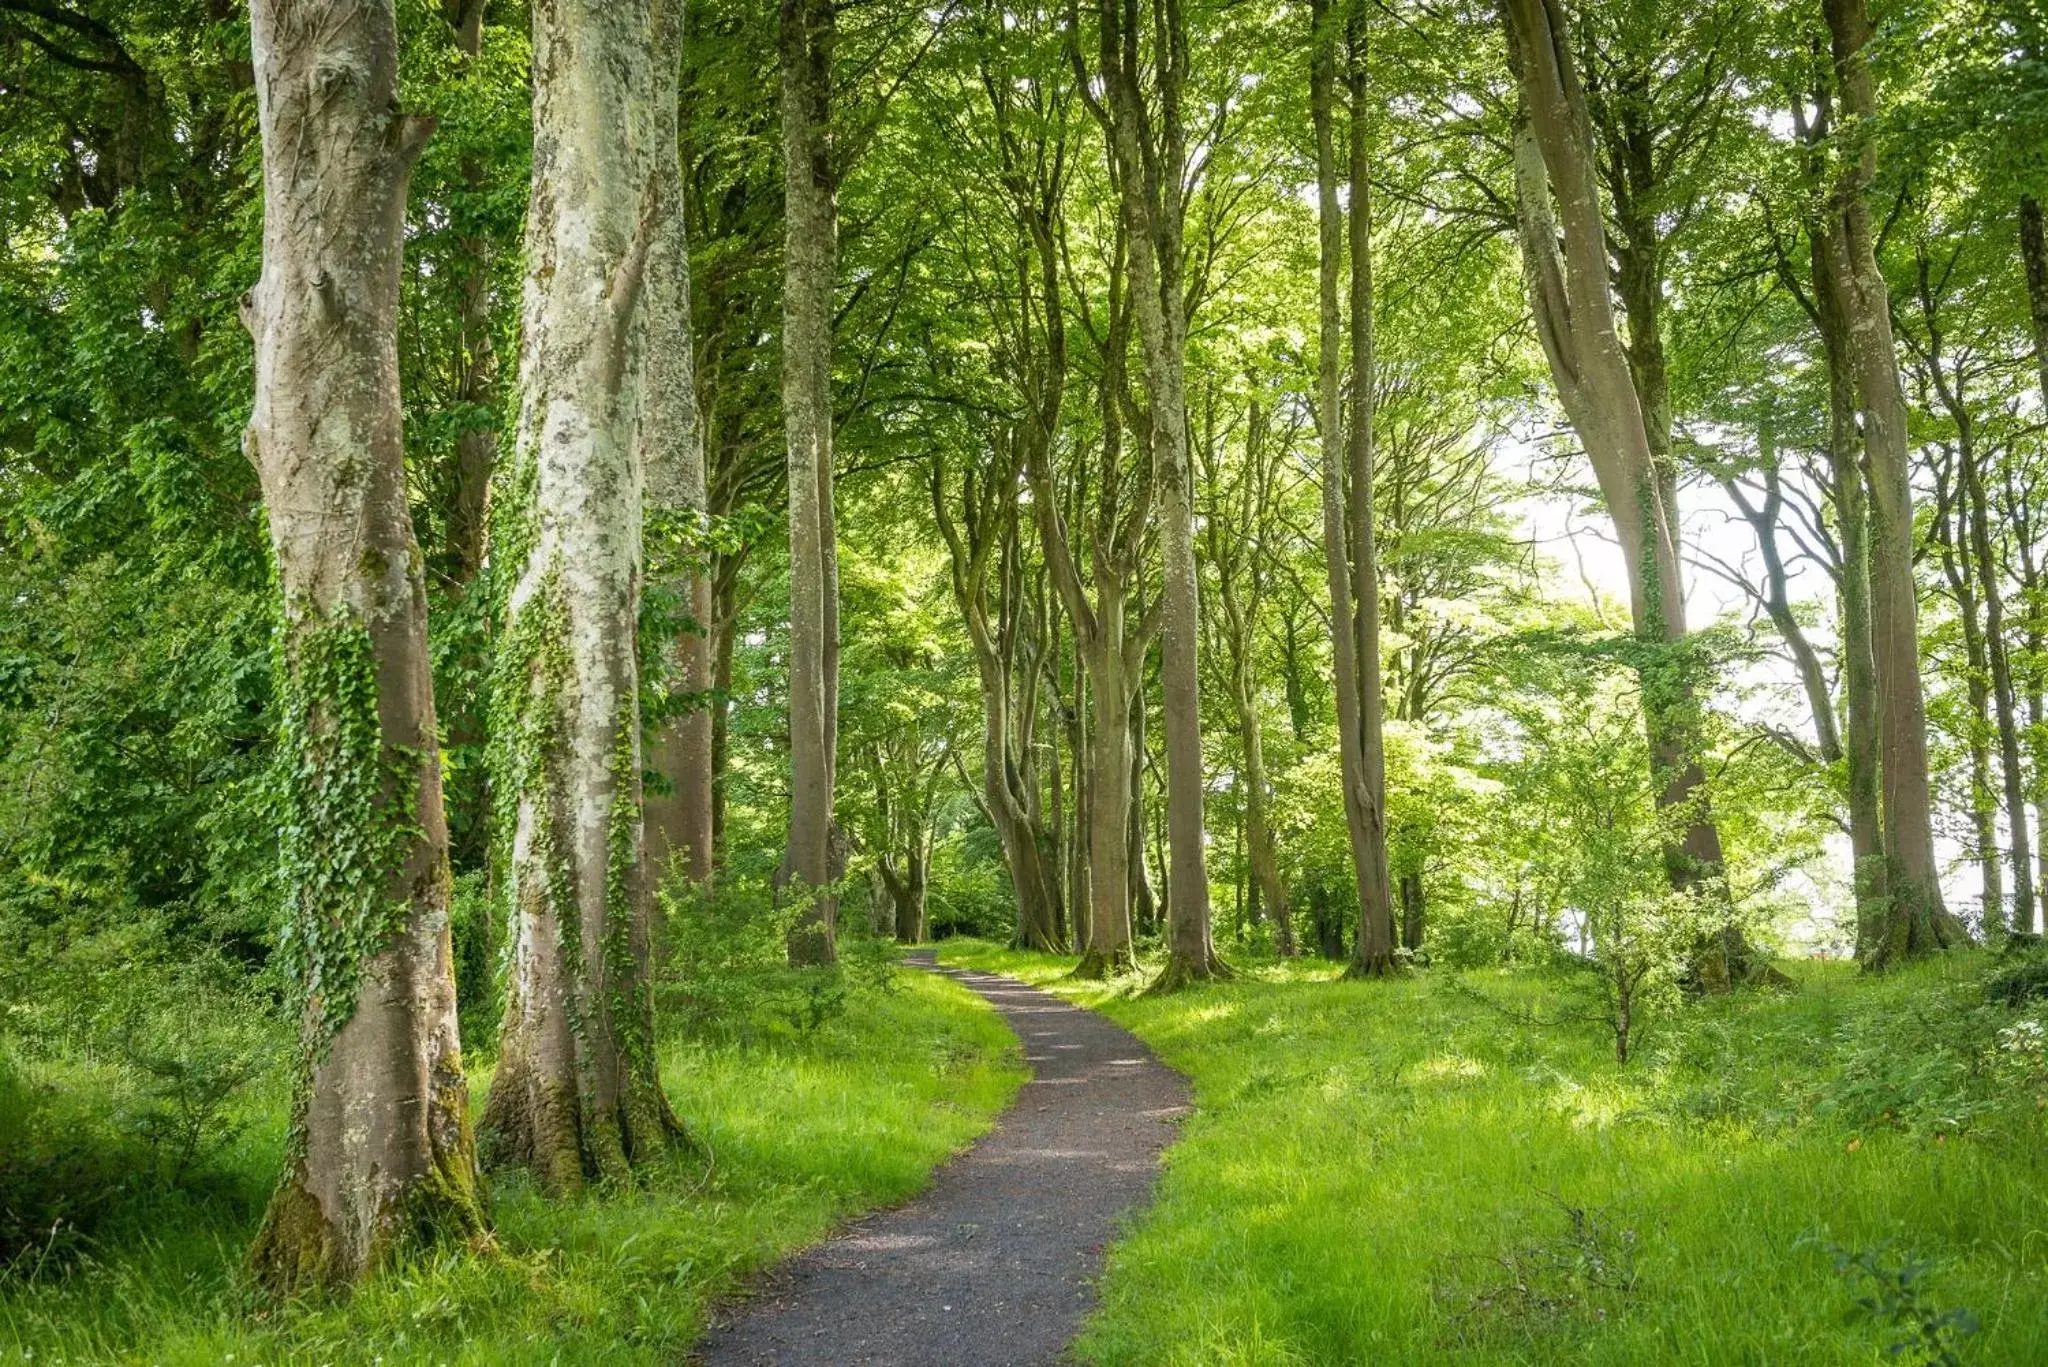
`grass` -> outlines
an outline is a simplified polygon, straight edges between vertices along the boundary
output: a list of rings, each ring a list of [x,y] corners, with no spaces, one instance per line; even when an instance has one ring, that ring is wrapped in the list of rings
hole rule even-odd
[[[673,1042],[664,1049],[663,1074],[674,1107],[711,1146],[713,1166],[693,1157],[650,1172],[644,1189],[551,1203],[516,1176],[494,1184],[497,1252],[478,1257],[447,1253],[389,1271],[345,1302],[264,1309],[242,1277],[242,1255],[277,1169],[282,1129],[275,1097],[199,1190],[142,1200],[99,1231],[85,1255],[61,1270],[28,1268],[0,1281],[0,1363],[647,1363],[676,1361],[702,1329],[707,1305],[748,1273],[819,1237],[850,1214],[915,1194],[938,1163],[979,1135],[1012,1098],[1024,1074],[1014,1041],[994,1014],[960,987],[928,974],[900,972],[894,990],[854,993],[842,1012],[813,1030],[771,1029],[742,1043]]]
[[[1418,973],[1390,983],[1339,983],[1330,965],[1254,966],[1243,981],[1162,998],[1135,995],[1138,978],[1107,986],[1062,981],[1069,960],[949,941],[942,961],[1019,977],[1106,1012],[1193,1079],[1198,1109],[1167,1161],[1156,1201],[1113,1249],[1098,1310],[1078,1346],[1084,1361],[1108,1364],[1861,1364],[1940,1361],[1913,1346],[1887,1351],[1924,1328],[1970,1364],[2048,1363],[2048,1081],[2037,1052],[2006,1067],[1985,1042],[2018,1017],[1981,1003],[1980,956],[1964,955],[1875,982],[1840,966],[1798,966],[1798,991],[1706,1003],[1653,1036],[1627,1070],[1614,1064],[1611,1039],[1589,1023],[1530,1024],[1562,1003],[1559,980],[1529,973]],[[1837,1264],[1860,1253],[1885,1280]]]

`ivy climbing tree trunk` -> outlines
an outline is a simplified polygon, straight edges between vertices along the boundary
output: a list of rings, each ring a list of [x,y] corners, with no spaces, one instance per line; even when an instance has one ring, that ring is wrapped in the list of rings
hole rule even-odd
[[[397,112],[398,33],[391,0],[309,3],[256,0],[250,11],[265,207],[261,278],[244,300],[244,320],[255,341],[256,397],[245,441],[261,481],[284,607],[276,661],[284,715],[278,743],[288,784],[283,881],[291,896],[286,952],[300,990],[301,1066],[288,1134],[285,1169],[250,1254],[257,1276],[277,1293],[347,1284],[430,1236],[473,1237],[486,1228],[459,1047],[449,923],[450,877],[438,761],[423,577],[408,508],[402,455],[397,326],[407,190],[412,166],[432,122]]]
[[[679,205],[665,195],[652,140],[674,121],[655,107],[675,94],[655,55],[675,51],[676,0],[551,0],[533,7],[535,173],[527,228],[520,417],[511,488],[521,526],[498,552],[517,568],[500,648],[493,731],[503,885],[513,923],[500,1062],[483,1122],[487,1151],[494,1161],[527,1165],[550,1191],[574,1191],[589,1177],[621,1178],[680,1134],[657,1078],[649,987],[650,899],[644,859],[637,628],[642,572],[643,416],[649,263]]]
[[[836,235],[835,175],[830,156],[829,127],[835,30],[833,0],[780,0],[781,114],[785,176],[785,231],[782,394],[788,453],[790,552],[790,820],[782,876],[807,905],[789,936],[788,955],[793,964],[829,964],[836,958],[831,858],[836,730],[836,561],[832,500],[833,420],[830,391]]]
[[[1591,464],[1619,541],[1629,580],[1633,630],[1640,647],[1637,674],[1660,807],[1682,813],[1685,834],[1667,852],[1667,872],[1673,888],[1714,887],[1725,867],[1720,834],[1712,816],[1701,759],[1699,706],[1685,645],[1687,631],[1673,479],[1659,469],[1641,394],[1617,329],[1610,283],[1608,237],[1595,171],[1591,128],[1562,0],[1503,0],[1502,11],[1520,95],[1514,142],[1518,228],[1529,300],[1556,392]],[[1695,955],[1691,976],[1709,991],[1768,971],[1731,919]],[[1725,890],[1707,893],[1725,902]]]

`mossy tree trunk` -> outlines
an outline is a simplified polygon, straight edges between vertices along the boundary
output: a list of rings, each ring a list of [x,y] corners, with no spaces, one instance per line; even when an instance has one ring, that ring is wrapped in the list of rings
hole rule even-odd
[[[518,439],[500,553],[517,569],[501,638],[494,722],[502,885],[513,923],[501,1058],[483,1122],[492,1160],[528,1166],[550,1191],[574,1191],[590,1178],[626,1178],[633,1164],[663,1152],[680,1133],[657,1079],[649,982],[650,902],[643,836],[637,623],[642,580],[643,416],[649,265],[679,204],[663,191],[653,137],[674,123],[656,110],[676,89],[662,71],[674,54],[680,15],[674,0],[552,0],[534,5],[534,182],[529,213]]]
[[[251,26],[265,204],[262,276],[244,299],[243,318],[255,341],[256,396],[245,442],[261,481],[284,607],[276,661],[284,714],[278,743],[288,787],[282,880],[291,897],[286,953],[301,992],[301,1067],[288,1135],[285,1170],[249,1256],[259,1279],[279,1293],[344,1285],[433,1237],[469,1238],[486,1230],[459,1045],[449,924],[450,872],[438,762],[422,568],[409,514],[402,456],[397,327],[406,201],[411,168],[432,122],[397,112],[398,33],[391,0],[291,4],[255,0]]]

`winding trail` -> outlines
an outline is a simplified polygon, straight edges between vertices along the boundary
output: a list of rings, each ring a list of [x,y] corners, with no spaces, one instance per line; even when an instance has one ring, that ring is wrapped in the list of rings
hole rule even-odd
[[[1189,1103],[1188,1085],[1128,1032],[1099,1016],[1009,978],[936,966],[928,953],[909,962],[954,978],[990,1002],[1022,1041],[1033,1075],[995,1128],[972,1149],[942,1167],[928,1191],[904,1206],[871,1215],[778,1267],[700,1341],[695,1360],[709,1367],[888,1364],[892,1367],[1007,1367],[1058,1362],[1095,1299],[1093,1280],[1121,1216],[1148,1200],[1160,1159]]]

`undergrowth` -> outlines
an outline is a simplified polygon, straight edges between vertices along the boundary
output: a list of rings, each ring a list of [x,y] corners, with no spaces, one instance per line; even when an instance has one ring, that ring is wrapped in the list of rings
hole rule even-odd
[[[2048,1082],[2040,1042],[2047,1002],[2000,988],[2011,966],[1985,953],[1958,953],[1878,979],[1841,964],[1794,964],[1795,989],[1711,999],[1672,1011],[1624,1067],[1602,1027],[1574,1007],[1578,984],[1534,968],[1484,972],[1461,986],[1440,968],[1381,983],[1340,983],[1334,964],[1241,962],[1242,981],[1166,998],[1140,995],[1142,976],[1107,985],[1066,981],[1071,960],[955,940],[940,947],[942,961],[1018,976],[1107,1012],[1192,1078],[1199,1108],[1169,1156],[1156,1201],[1115,1248],[1079,1355],[1100,1364],[1699,1364],[2048,1363]]]
[[[154,1085],[190,1095],[191,1103],[152,1097],[130,1064],[50,1053],[27,1063],[0,1054],[0,1155],[67,1168],[42,1174],[37,1190],[72,1193],[54,1209],[38,1210],[0,1276],[0,1363],[647,1363],[676,1361],[701,1330],[709,1301],[854,1212],[912,1195],[945,1157],[972,1140],[1007,1103],[1023,1077],[1013,1041],[996,1016],[949,980],[879,966],[840,975],[825,1009],[783,1009],[812,999],[819,982],[760,965],[749,1002],[731,1001],[718,1029],[668,1030],[659,1047],[664,1086],[703,1148],[640,1174],[641,1187],[551,1202],[518,1174],[493,1179],[494,1248],[444,1251],[391,1269],[343,1301],[269,1305],[249,1288],[242,1258],[281,1161],[284,1095],[267,1081],[233,1084],[220,1106],[200,1105],[235,1076],[216,1054],[173,1065]],[[488,1068],[472,1065],[475,1105],[488,1093]]]

